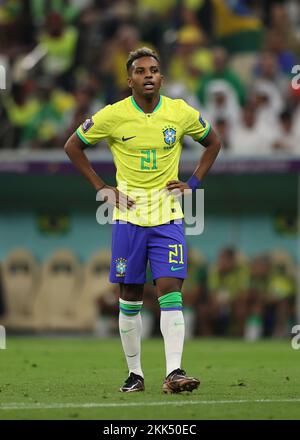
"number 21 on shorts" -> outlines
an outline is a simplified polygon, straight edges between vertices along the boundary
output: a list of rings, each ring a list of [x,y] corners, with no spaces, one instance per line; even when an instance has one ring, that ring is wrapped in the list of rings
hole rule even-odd
[[[167,246],[171,249],[169,249],[169,263],[184,264],[183,257],[183,245],[181,244],[171,244]]]

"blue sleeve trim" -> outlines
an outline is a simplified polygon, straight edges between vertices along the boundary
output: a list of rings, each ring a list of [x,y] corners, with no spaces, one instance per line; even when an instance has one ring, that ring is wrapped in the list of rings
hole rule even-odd
[[[211,129],[211,125],[210,124],[207,130],[202,136],[201,138],[197,140],[197,142],[201,142],[202,140],[206,138],[206,137],[209,133]]]

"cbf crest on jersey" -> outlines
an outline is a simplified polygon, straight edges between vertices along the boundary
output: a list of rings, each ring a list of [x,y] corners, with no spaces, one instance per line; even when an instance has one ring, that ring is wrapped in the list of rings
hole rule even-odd
[[[176,140],[176,129],[173,127],[168,126],[163,129],[164,140],[167,145],[172,146],[175,144]]]
[[[125,276],[126,269],[127,265],[127,259],[125,258],[117,258],[116,261],[116,276],[119,277]]]

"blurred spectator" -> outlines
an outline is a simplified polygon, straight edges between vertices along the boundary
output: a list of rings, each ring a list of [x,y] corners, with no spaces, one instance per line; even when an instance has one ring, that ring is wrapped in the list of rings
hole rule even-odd
[[[37,99],[31,93],[30,87],[28,83],[23,83],[21,84],[13,84],[10,95],[6,95],[4,99],[4,104],[9,122],[14,129],[14,135],[11,144],[12,147],[16,147],[22,142],[27,126],[31,123],[38,112],[40,107]]]
[[[221,140],[222,146],[222,150],[227,152],[230,148],[230,141],[229,136],[230,136],[228,123],[226,119],[220,118],[219,118],[215,120],[215,129]]]
[[[190,92],[189,91],[182,82],[177,82],[167,81],[163,83],[162,90],[163,94],[168,96],[174,99],[184,99],[188,104],[196,109],[200,110],[202,112],[203,109],[201,109],[198,101],[194,94]],[[192,143],[194,142],[192,139]]]
[[[296,290],[294,269],[286,258],[285,255],[279,254],[279,258],[273,255],[272,262],[272,272],[269,289],[269,295],[266,302],[266,306],[273,316],[271,328],[271,334],[276,337],[282,337],[289,336],[295,317],[295,296]]]
[[[4,54],[11,58],[15,57],[19,54],[27,49],[33,42],[33,29],[30,15],[28,12],[26,3],[21,0],[7,0],[1,2],[0,7],[0,54]]]
[[[295,125],[293,123],[292,113],[288,110],[284,110],[280,115],[278,128],[276,136],[274,140],[273,147],[276,151],[280,151],[290,153],[294,153],[299,152],[300,148],[300,138],[298,134],[295,129]]]
[[[203,335],[204,330],[201,326],[201,323],[197,323],[197,310],[199,303],[203,303],[206,295],[207,273],[205,258],[194,249],[189,248],[187,257],[188,259],[188,272],[187,279],[184,281],[182,291],[184,300],[183,305],[183,312],[185,323],[185,337],[190,338],[194,336],[196,331]]]
[[[65,129],[65,119],[68,113],[66,113],[74,107],[74,96],[53,86],[55,85],[50,78],[45,77],[40,79],[38,86],[39,108],[33,119],[27,125],[24,131],[22,140],[23,146],[30,146],[35,149],[44,148],[59,148],[61,145],[60,137]]]
[[[264,125],[258,122],[258,118],[254,104],[248,104],[243,110],[241,123],[233,129],[230,135],[230,151],[235,154],[244,156],[257,155],[259,156],[264,155],[268,155],[272,150],[272,146],[275,134],[274,132],[270,132],[268,125]]]
[[[245,102],[245,89],[243,85],[238,77],[228,66],[228,57],[226,52],[222,47],[218,47],[213,49],[213,72],[208,73],[201,78],[198,83],[197,94],[198,98],[203,105],[206,106],[210,90],[214,85],[217,80],[219,84],[222,80],[227,86],[229,86],[235,95],[241,105]]]
[[[261,130],[267,133],[266,126],[273,126],[272,135],[270,130],[270,134],[272,137],[278,124],[278,118],[280,113],[283,109],[284,101],[288,88],[288,82],[280,70],[278,62],[274,53],[267,51],[263,51],[260,55],[255,71],[255,74],[252,86],[250,90],[251,95],[256,107],[257,124],[261,126]]]
[[[245,319],[244,335],[245,339],[253,341],[260,338],[263,334],[264,306],[267,300],[269,294],[270,274],[270,261],[267,255],[262,255],[253,258],[250,263],[250,269],[249,280],[246,293],[244,297],[244,305],[246,318]]]
[[[61,144],[65,143],[69,136],[76,131],[77,127],[82,124],[83,121],[92,115],[102,107],[103,107],[103,103],[97,101],[97,108],[94,108],[93,104],[96,105],[92,100],[93,97],[91,89],[87,86],[83,86],[78,88],[75,92],[74,96],[75,100],[74,105],[68,113],[65,119],[65,129],[63,132],[63,138],[60,139]]]
[[[250,272],[248,288],[251,292],[261,296],[261,300],[263,301],[269,289],[270,275],[271,266],[269,257],[266,255],[260,255],[252,258],[250,262]]]
[[[225,120],[228,126],[232,130],[240,121],[241,114],[241,110],[239,104],[236,94],[230,85],[222,80],[214,80],[211,84],[207,92],[207,97],[205,109],[207,117],[211,124],[215,125],[216,120],[220,119]]]
[[[279,115],[283,108],[283,100],[282,100],[279,92],[273,94],[273,87],[269,82],[261,81],[256,84],[252,92],[252,99],[255,106],[257,121],[258,125],[262,127],[263,131],[268,126],[276,127]]]
[[[93,3],[93,0],[72,0],[67,2],[64,0],[49,0],[45,1],[35,0],[29,0],[32,15],[34,19],[34,23],[38,26],[42,26],[45,16],[51,13],[57,13],[62,16],[65,22],[69,23],[73,22],[83,8],[87,8],[91,4]]]
[[[266,38],[266,49],[269,50],[275,54],[280,68],[281,72],[290,76],[292,67],[297,64],[297,58],[294,53],[291,52],[287,47],[286,37],[282,34],[275,30],[271,30],[268,34]]]
[[[213,38],[214,29],[213,22],[214,18],[212,0],[186,0],[183,2],[183,13],[185,18],[189,16],[189,20],[198,25],[205,33],[209,38],[209,39]]]
[[[285,31],[292,32],[292,37],[289,46],[294,50],[298,57],[300,56],[300,34],[299,30],[300,18],[300,5],[298,0],[289,0],[285,6],[287,16],[286,25]],[[289,40],[290,42],[290,38],[288,36]]]
[[[71,26],[66,26],[62,16],[55,12],[51,12],[46,19],[45,27],[39,36],[39,43],[46,49],[47,54],[43,62],[44,73],[56,77],[60,82],[60,84],[66,87],[71,87],[72,75],[72,71],[71,71],[76,53],[77,42],[78,38],[78,32],[76,28]]]
[[[255,340],[264,335],[268,336],[283,337],[289,335],[294,316],[295,294],[295,279],[288,263],[281,258],[275,258],[266,255],[262,255],[256,257],[251,261],[249,283],[245,300],[245,308],[247,317],[245,327],[245,338],[249,340]]]
[[[151,12],[159,15],[165,18],[167,18],[169,13],[170,13],[172,8],[176,5],[176,0],[167,0],[163,1],[159,0],[137,0],[137,5],[139,14],[143,15],[144,14],[148,14],[146,13]]]
[[[194,25],[187,25],[180,29],[177,34],[177,44],[175,52],[172,57],[169,66],[168,79],[174,82],[182,82],[189,91],[195,93],[199,76],[211,71],[212,69],[212,57],[211,50],[205,47],[206,41],[205,35]]]
[[[248,273],[247,266],[242,262],[240,262],[236,251],[232,248],[225,248],[220,251],[217,262],[210,267],[208,278],[208,304],[205,310],[205,315],[201,309],[201,305],[199,306],[200,312],[200,317],[205,323],[206,328],[210,328],[212,334],[224,335],[230,330],[233,334],[243,336],[246,314],[244,297],[248,282]]]
[[[284,2],[280,2],[276,1],[270,9],[270,15],[269,13],[270,21],[269,26],[273,34],[277,34],[281,36],[282,43],[285,45],[288,50],[297,53],[299,57],[299,45],[300,41],[299,28],[299,21],[300,13],[299,2],[295,2],[290,0]]]
[[[254,70],[253,80],[256,83],[260,81],[270,84],[273,88],[272,87],[272,92],[278,94],[278,91],[282,97],[287,93],[288,80],[282,73],[280,70],[277,58],[273,52],[267,50],[263,50],[259,55],[257,64]]]
[[[178,18],[177,0],[158,1],[154,0],[136,0],[136,15],[139,31],[140,31],[142,40],[148,42],[160,52],[162,51],[166,40],[166,36],[164,33],[169,31],[169,29],[174,27],[174,18],[176,22]]]

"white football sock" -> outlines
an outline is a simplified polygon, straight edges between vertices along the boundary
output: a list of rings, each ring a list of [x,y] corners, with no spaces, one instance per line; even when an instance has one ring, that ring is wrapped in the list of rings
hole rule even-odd
[[[172,371],[176,369],[181,368],[181,361],[183,349],[185,328],[183,314],[181,310],[161,311],[160,327],[164,340],[165,351],[166,361],[166,376],[168,376]]]
[[[142,324],[141,316],[140,312],[133,316],[129,316],[120,311],[119,316],[119,328],[121,340],[127,363],[129,372],[129,374],[132,372],[143,377],[144,377],[141,367],[141,346]]]

